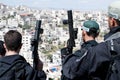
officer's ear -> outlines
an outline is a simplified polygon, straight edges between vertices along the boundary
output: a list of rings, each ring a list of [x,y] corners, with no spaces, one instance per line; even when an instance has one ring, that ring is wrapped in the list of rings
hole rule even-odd
[[[113,26],[117,26],[116,19],[112,18],[111,19],[111,25]]]
[[[115,19],[111,17],[108,17],[108,23],[110,28],[114,27],[115,23]]]
[[[6,50],[6,47],[5,42],[3,45]]]
[[[86,33],[88,32],[84,30],[83,33],[84,31],[84,35],[88,34]]]

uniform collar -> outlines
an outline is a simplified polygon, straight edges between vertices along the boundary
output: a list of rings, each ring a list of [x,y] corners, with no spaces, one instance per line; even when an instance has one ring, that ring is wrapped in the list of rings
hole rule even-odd
[[[18,60],[21,60],[26,61],[24,57],[20,55],[8,55],[10,56],[5,56],[1,58],[0,57],[0,62],[4,63],[11,64]]]
[[[90,40],[85,42],[86,44],[96,42],[95,40]]]
[[[116,26],[118,27],[111,28],[109,33],[108,33],[104,36],[104,40],[105,40],[109,37],[115,33],[120,31],[120,26]]]
[[[94,40],[90,40],[85,42],[80,46],[82,47],[86,47],[88,45],[92,45],[90,46],[95,45],[98,43]]]
[[[119,31],[120,31],[120,26],[118,26],[110,29],[110,33],[115,33]]]

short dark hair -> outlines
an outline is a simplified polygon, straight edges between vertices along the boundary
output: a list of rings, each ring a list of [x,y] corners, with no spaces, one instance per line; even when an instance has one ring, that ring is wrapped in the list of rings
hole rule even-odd
[[[89,32],[87,32],[88,37],[89,36],[93,36],[91,37],[95,38],[99,35],[99,31],[95,28],[90,28]]]
[[[8,50],[17,51],[21,45],[22,41],[22,35],[16,30],[10,30],[4,35],[4,39],[6,47]]]
[[[1,40],[0,41],[0,55],[4,56],[6,52],[6,51],[3,44],[5,43]]]

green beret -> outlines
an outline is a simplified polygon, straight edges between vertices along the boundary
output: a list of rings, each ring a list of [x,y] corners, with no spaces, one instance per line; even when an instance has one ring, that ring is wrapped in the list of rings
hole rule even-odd
[[[86,21],[83,23],[83,25],[82,29],[88,32],[90,32],[88,31],[92,28],[96,28],[96,29],[99,33],[99,25],[96,21],[90,20]]]

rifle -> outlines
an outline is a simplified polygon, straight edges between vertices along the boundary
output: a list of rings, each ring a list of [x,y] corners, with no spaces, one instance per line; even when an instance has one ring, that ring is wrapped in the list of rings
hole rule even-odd
[[[64,24],[68,24],[69,28],[69,39],[67,41],[67,47],[61,49],[61,55],[62,59],[60,60],[62,60],[62,64],[63,66],[63,62],[66,56],[73,53],[73,47],[75,47],[75,39],[77,39],[78,28],[73,28],[73,21],[72,10],[68,10],[67,12],[68,16],[68,20],[64,20],[63,23]],[[66,80],[66,78],[63,73],[61,69],[62,76],[61,74],[61,80]]]
[[[74,53],[73,52],[73,47],[75,47],[75,39],[77,39],[78,28],[73,28],[73,21],[72,10],[68,10],[67,12],[68,16],[68,20],[64,20],[63,23],[64,24],[68,24],[69,28],[69,38],[67,42],[67,47],[61,49],[61,54],[63,58],[67,55]]]
[[[38,61],[39,57],[38,52],[38,45],[40,40],[41,42],[41,37],[38,36],[43,33],[43,29],[41,27],[41,20],[37,20],[36,23],[35,32],[33,40],[32,38],[31,46],[32,52],[33,64],[33,68],[36,69],[37,69]]]

